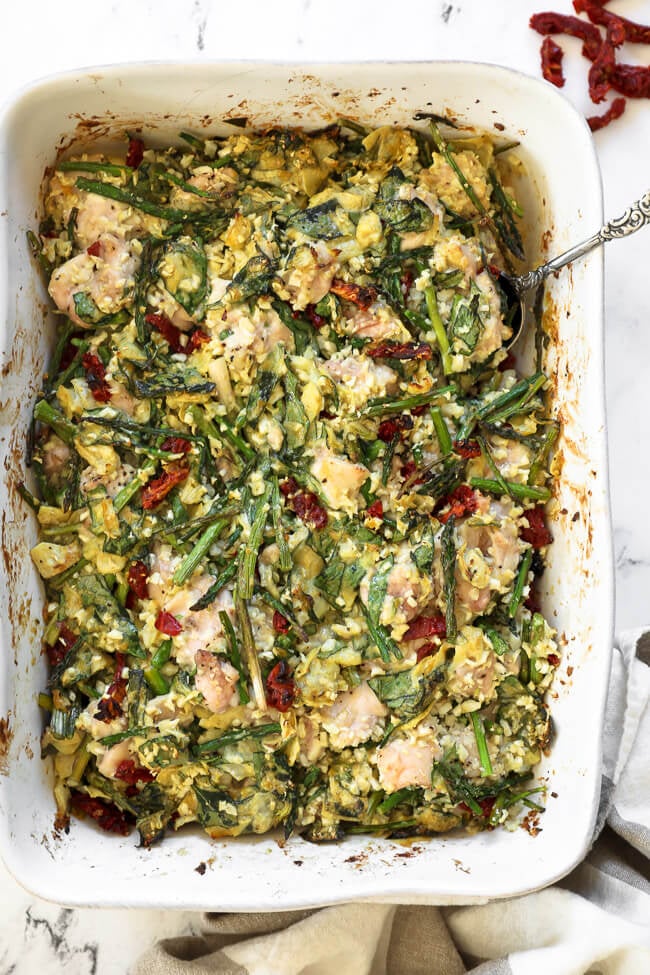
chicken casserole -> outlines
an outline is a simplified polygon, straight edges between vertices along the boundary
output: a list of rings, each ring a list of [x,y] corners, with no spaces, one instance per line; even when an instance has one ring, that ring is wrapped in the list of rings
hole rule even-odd
[[[145,845],[187,822],[199,822],[213,837],[282,828],[319,841],[357,832],[397,836],[498,826],[540,798],[529,780],[549,740],[550,720],[544,698],[559,660],[553,632],[535,604],[534,584],[550,540],[542,507],[550,497],[549,455],[558,431],[544,404],[544,373],[519,376],[506,350],[510,312],[498,273],[523,257],[518,208],[508,181],[513,151],[482,136],[446,141],[433,119],[427,131],[385,127],[369,132],[350,122],[315,133],[281,130],[205,140],[184,133],[184,146],[159,151],[131,138],[126,158],[91,155],[59,162],[49,182],[43,223],[31,240],[59,315],[57,348],[33,415],[32,457],[39,497],[22,490],[37,514],[42,537],[32,553],[48,592],[45,648],[53,668],[41,703],[52,715],[42,743],[54,760],[59,823],[73,812],[119,833],[137,827]]]

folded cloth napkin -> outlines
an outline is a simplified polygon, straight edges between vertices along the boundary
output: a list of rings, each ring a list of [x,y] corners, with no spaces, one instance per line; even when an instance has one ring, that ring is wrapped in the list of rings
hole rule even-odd
[[[136,963],[131,975],[462,975],[650,975],[650,644],[650,632],[640,630],[624,634],[614,652],[605,720],[602,790],[593,847],[583,863],[556,886],[532,894],[477,906],[450,908],[354,903],[316,910],[263,914],[205,914],[199,934],[160,941]]]

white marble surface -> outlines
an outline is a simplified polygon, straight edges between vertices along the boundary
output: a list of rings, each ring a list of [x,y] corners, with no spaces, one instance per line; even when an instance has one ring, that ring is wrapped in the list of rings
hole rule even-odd
[[[570,13],[570,0],[455,0],[294,0],[221,2],[214,0],[17,0],[3,4],[0,43],[0,99],[8,98],[14,90],[46,74],[81,66],[138,60],[251,58],[314,61],[365,59],[424,60],[447,58],[492,61],[538,75],[540,38],[526,27],[530,13],[550,8]],[[650,262],[650,230],[609,246],[606,256],[607,390],[613,522],[615,542],[618,628],[640,625],[650,619],[650,522],[644,513],[650,481],[650,411],[647,407],[647,370],[650,364],[650,310],[647,296]],[[190,929],[200,921],[198,915],[164,912],[65,910],[34,898],[19,887],[0,865],[0,975],[123,975],[140,952],[155,939]],[[629,105],[624,119],[595,136],[603,174],[606,215],[615,216],[650,187],[650,102]],[[565,39],[568,96],[590,115],[585,82],[587,66],[579,55],[579,41]],[[649,0],[617,0],[614,10],[650,24]],[[650,63],[650,49],[633,46],[625,56],[644,65]]]

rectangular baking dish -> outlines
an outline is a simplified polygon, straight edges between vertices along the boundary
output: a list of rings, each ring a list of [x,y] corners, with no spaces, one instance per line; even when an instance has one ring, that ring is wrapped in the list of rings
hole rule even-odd
[[[315,846],[296,837],[285,844],[268,836],[214,842],[198,831],[172,834],[152,850],[137,849],[134,839],[106,835],[75,820],[67,836],[53,834],[54,808],[48,770],[38,754],[42,726],[35,696],[46,684],[46,664],[40,652],[43,593],[27,552],[37,539],[35,522],[15,489],[25,476],[25,433],[54,332],[45,293],[29,257],[24,231],[36,226],[43,173],[58,151],[137,129],[160,144],[176,140],[180,129],[222,133],[234,131],[223,119],[245,117],[251,126],[285,125],[319,127],[342,115],[373,124],[412,124],[416,111],[432,111],[506,139],[520,139],[529,182],[523,201],[529,214],[528,252],[531,262],[581,239],[602,223],[600,174],[589,131],[572,106],[550,86],[504,68],[471,63],[376,63],[303,66],[247,63],[122,65],[83,71],[40,82],[18,96],[0,121],[0,512],[5,576],[0,591],[0,847],[5,863],[22,884],[44,898],[75,905],[228,910],[274,910],[330,904],[348,900],[456,904],[510,896],[542,887],[563,876],[582,858],[590,842],[600,786],[601,733],[609,670],[613,612],[613,573],[608,504],[603,365],[602,256],[596,252],[549,284],[545,314],[550,340],[544,356],[553,387],[554,408],[564,427],[556,458],[561,474],[551,522],[555,539],[544,581],[544,602],[559,636],[563,659],[550,699],[556,732],[552,751],[540,770],[549,792],[547,811],[531,828],[419,840],[410,844],[353,836],[338,844]]]

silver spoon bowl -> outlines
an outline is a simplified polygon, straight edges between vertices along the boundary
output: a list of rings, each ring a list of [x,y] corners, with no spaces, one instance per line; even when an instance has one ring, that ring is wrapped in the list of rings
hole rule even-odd
[[[516,310],[511,318],[512,335],[503,347],[510,350],[521,336],[527,315],[527,310],[534,300],[538,289],[544,280],[550,275],[583,256],[607,241],[628,236],[650,223],[650,190],[642,198],[631,205],[623,215],[608,222],[592,236],[544,264],[522,275],[516,276],[500,271],[498,279],[510,306],[516,306]]]

